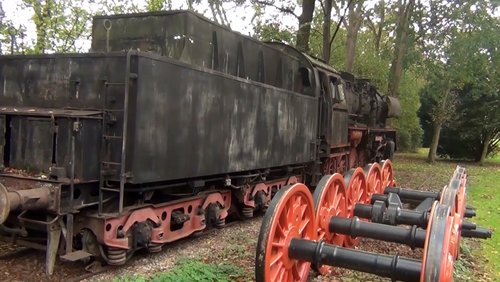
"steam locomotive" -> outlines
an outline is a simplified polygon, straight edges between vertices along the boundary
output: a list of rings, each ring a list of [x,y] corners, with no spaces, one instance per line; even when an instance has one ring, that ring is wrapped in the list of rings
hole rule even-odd
[[[301,181],[313,186],[324,173],[341,172],[383,158],[387,148],[385,140],[396,140],[395,130],[387,126],[387,119],[400,115],[401,109],[397,99],[383,95],[368,81],[336,70],[324,62],[281,43],[264,43],[232,31],[188,10],[124,15],[98,16],[93,19],[91,53],[81,54],[9,55],[0,58],[0,232],[14,237],[17,244],[46,250],[47,273],[52,274],[56,258],[73,261],[97,257],[113,265],[123,264],[139,248],[159,253],[164,245],[210,227],[222,227],[229,216],[252,217],[255,212],[266,208],[274,194],[283,186]],[[45,237],[45,244],[35,239]]]

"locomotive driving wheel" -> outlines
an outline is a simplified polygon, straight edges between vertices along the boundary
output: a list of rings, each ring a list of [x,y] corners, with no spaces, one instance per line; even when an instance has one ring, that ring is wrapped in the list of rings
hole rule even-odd
[[[346,170],[346,163],[347,155],[340,155],[325,159],[322,166],[322,171],[324,175],[331,175],[335,173],[339,173],[343,175]]]
[[[380,165],[377,163],[371,163],[373,164],[369,164],[364,167],[364,171],[366,176],[366,180],[368,188],[370,195],[369,193],[370,198],[373,193],[381,194],[383,193],[382,186],[383,185],[382,180],[382,173]]]
[[[347,161],[347,155],[345,154],[343,154],[336,157],[335,158],[336,170],[335,172],[343,175],[346,171]]]
[[[257,281],[306,281],[310,270],[310,262],[291,260],[288,255],[288,247],[292,238],[300,238],[310,240],[316,240],[316,229],[314,217],[314,208],[312,196],[308,188],[304,184],[298,183],[288,188],[284,188],[279,190],[273,199],[263,219],[262,225],[257,245],[255,274]]]
[[[382,192],[380,193],[383,193],[386,187],[390,187],[394,186],[394,176],[393,169],[391,161],[389,159],[381,161],[382,168],[381,166],[382,176]]]
[[[452,232],[453,236],[452,241],[455,259],[458,259],[460,249],[460,245],[462,226],[466,208],[466,179],[462,178],[460,182],[460,186],[457,192],[456,199],[455,215],[453,227]],[[466,177],[464,173],[464,177]]]
[[[346,197],[345,186],[343,178],[340,174],[334,174],[332,175],[325,175],[320,181],[315,190],[313,195],[314,205],[316,213],[315,217],[318,237],[318,240],[323,240],[327,243],[340,246],[343,245],[345,236],[340,234],[330,232],[329,227],[330,218],[335,216],[346,217],[347,212],[346,207]],[[322,275],[329,273],[333,267],[328,266],[321,266],[318,270]]]
[[[457,193],[458,200],[457,201],[457,211],[460,215],[462,219],[464,218],[465,214],[467,200],[466,197],[466,175],[464,174],[460,182],[460,187]]]
[[[335,162],[335,158],[326,158],[323,163],[322,170],[323,174],[326,175],[330,175],[336,172]]]
[[[350,218],[354,216],[354,208],[356,203],[367,204],[370,202],[369,192],[367,188],[366,180],[362,167],[357,167],[359,168],[349,170],[344,177],[346,187],[346,216]],[[344,245],[350,247],[357,245],[359,243],[359,239],[355,239],[349,236],[345,236]]]

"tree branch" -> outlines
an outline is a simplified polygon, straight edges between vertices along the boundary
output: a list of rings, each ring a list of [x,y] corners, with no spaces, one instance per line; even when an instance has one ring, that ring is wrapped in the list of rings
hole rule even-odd
[[[326,10],[324,4],[322,0],[319,0],[319,2],[321,6],[323,13],[324,16],[326,14]],[[326,0],[328,1],[330,0]]]
[[[274,2],[269,1],[255,0],[250,1],[255,4],[258,4],[266,6],[270,6],[280,11],[281,12],[286,13],[292,15],[298,19],[300,17],[290,8],[289,8],[282,6],[281,7],[276,5]]]

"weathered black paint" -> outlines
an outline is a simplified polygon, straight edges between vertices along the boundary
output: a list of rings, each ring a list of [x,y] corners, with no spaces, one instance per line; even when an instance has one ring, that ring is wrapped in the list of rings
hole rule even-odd
[[[167,57],[189,64],[219,71],[230,75],[264,83],[285,89],[311,95],[315,94],[304,90],[300,69],[308,67],[312,73],[312,67],[302,54],[296,51],[293,55],[286,53],[247,36],[238,33],[211,21],[204,17],[189,11],[167,11],[127,15],[101,16],[95,17],[93,21],[92,38],[92,50],[101,52],[114,51],[125,51],[130,49],[148,52]],[[106,26],[111,27],[107,31]]]
[[[317,104],[316,98],[267,85],[192,66],[151,54],[137,53],[132,59],[132,72],[137,74],[135,90],[130,95],[129,122],[126,171],[133,176],[129,182],[140,183],[197,177],[308,162],[314,158],[314,148],[310,145],[315,139]],[[79,111],[102,108],[104,91],[108,91],[108,99],[115,101],[105,107],[117,110],[123,109],[124,85],[105,85],[105,80],[112,83],[124,81],[123,71],[125,67],[124,54],[90,54],[86,56],[79,55],[26,57],[11,57],[1,63],[5,86],[1,93],[4,111],[12,114],[12,107],[23,106],[24,113],[12,117],[12,144],[10,152],[10,166],[18,168],[29,168],[33,170],[47,172],[53,161],[53,136],[55,123],[57,127],[56,165],[65,167],[69,173],[71,132],[75,118],[57,117],[58,111],[47,112],[37,109],[35,118],[26,107],[47,108],[75,108]],[[82,128],[77,136],[76,147],[77,154],[76,173],[78,177],[87,180],[98,179],[99,153],[101,132],[98,120],[82,118]],[[121,142],[111,142],[109,160],[120,162]],[[122,135],[123,114],[116,113],[116,123],[109,125],[114,136]],[[78,96],[74,92],[73,81],[78,81]]]
[[[10,122],[4,126],[9,128],[9,166],[48,174],[51,166],[64,167],[69,174],[71,157],[70,146],[73,122],[81,121],[81,129],[76,136],[76,156],[75,169],[77,178],[83,180],[95,180],[99,178],[99,151],[101,139],[101,129],[100,116],[102,116],[103,94],[106,90],[105,82],[123,82],[125,55],[121,54],[88,54],[25,56],[4,56],[0,62],[0,114],[10,117]],[[123,89],[112,87],[106,91],[117,97],[122,96]],[[114,104],[118,107],[123,104],[123,100],[118,98]],[[2,134],[0,140],[4,141],[5,134]]]
[[[311,97],[219,73],[215,73],[181,64],[160,57],[139,55],[136,101],[135,132],[133,139],[132,155],[128,159],[134,182],[158,181],[164,179],[175,179],[234,172],[309,162],[314,158],[314,153],[311,149],[311,142],[315,141],[317,110],[317,100]]]

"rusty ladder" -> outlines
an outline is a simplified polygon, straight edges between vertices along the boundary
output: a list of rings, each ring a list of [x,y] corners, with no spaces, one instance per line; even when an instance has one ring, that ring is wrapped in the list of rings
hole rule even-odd
[[[130,49],[127,53],[126,60],[125,82],[118,82],[114,83],[105,81],[105,88],[103,102],[102,135],[100,158],[99,198],[98,211],[99,216],[103,214],[104,203],[114,198],[114,196],[104,197],[107,195],[114,194],[118,194],[119,201],[118,206],[118,214],[121,215],[124,207],[124,188],[129,174],[125,170],[126,148],[127,143],[128,109],[130,86],[130,81],[137,78],[137,74],[130,71],[131,67],[131,56],[134,52]],[[113,108],[110,101],[108,92],[110,87],[124,87],[123,108]],[[110,187],[106,185],[108,180],[112,180],[112,177],[117,175],[119,172],[119,187]],[[119,144],[121,145],[121,154],[119,158],[111,156],[112,148]],[[116,134],[120,127],[114,126],[119,119],[120,114],[123,120],[121,133]]]

